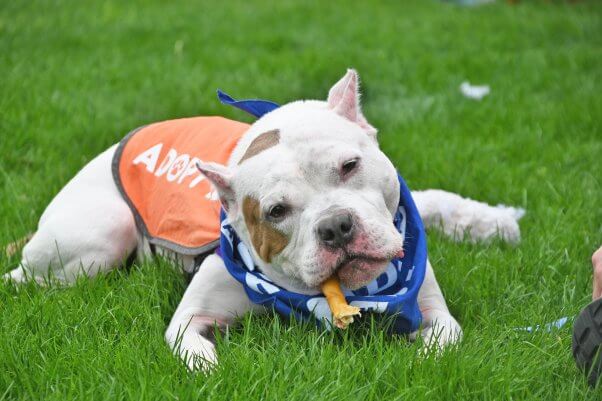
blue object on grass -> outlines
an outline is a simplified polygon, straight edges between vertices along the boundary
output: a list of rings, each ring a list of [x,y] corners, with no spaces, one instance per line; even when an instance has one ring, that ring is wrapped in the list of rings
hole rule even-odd
[[[541,325],[537,325],[533,327],[532,326],[517,328],[517,330],[524,331],[531,333],[537,331],[551,332],[552,330],[561,328],[569,321],[569,317],[563,317],[555,321]]]

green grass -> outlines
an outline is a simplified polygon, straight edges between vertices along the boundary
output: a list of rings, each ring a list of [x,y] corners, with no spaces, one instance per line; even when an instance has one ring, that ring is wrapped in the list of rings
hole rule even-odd
[[[591,283],[590,253],[602,242],[602,8],[599,2],[525,2],[513,7],[501,2],[471,9],[433,1],[354,3],[342,2],[219,3],[111,0],[102,2],[54,1],[5,1],[0,4],[0,243],[5,244],[33,230],[46,204],[80,167],[134,127],[162,119],[214,113],[244,119],[241,113],[220,105],[214,97],[218,86],[239,97],[262,97],[284,102],[300,98],[325,98],[328,88],[352,65],[362,74],[366,115],[380,130],[381,143],[412,188],[443,188],[478,200],[524,206],[528,213],[521,223],[523,241],[519,246],[456,244],[434,232],[429,235],[429,252],[450,307],[465,329],[464,343],[438,358],[417,358],[418,345],[384,335],[381,324],[353,328],[347,333],[322,333],[312,327],[286,323],[277,317],[246,317],[244,323],[218,339],[219,369],[210,377],[191,374],[171,355],[163,340],[164,329],[184,289],[185,280],[163,263],[140,266],[93,280],[81,280],[72,289],[0,286],[0,400],[132,399],[247,400],[262,399],[421,400],[512,399],[577,400],[601,398],[602,390],[589,390],[570,356],[570,326],[551,333],[523,334],[512,329],[574,315],[588,302]],[[492,94],[479,103],[462,98],[457,88],[464,79],[492,85]],[[19,260],[1,255],[0,273],[13,268]]]

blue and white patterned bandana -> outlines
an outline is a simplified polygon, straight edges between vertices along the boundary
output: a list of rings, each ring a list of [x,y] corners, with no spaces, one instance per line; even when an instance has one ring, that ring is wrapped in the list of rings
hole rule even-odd
[[[398,176],[400,187],[400,202],[394,221],[395,226],[404,237],[404,257],[393,259],[388,266],[386,271],[366,286],[356,290],[343,289],[348,303],[360,308],[362,312],[387,314],[393,318],[392,327],[393,331],[399,333],[409,333],[418,329],[422,318],[418,305],[417,296],[425,275],[427,255],[426,237],[421,219],[410,192],[402,178]],[[242,284],[251,301],[274,309],[280,314],[288,317],[293,316],[298,320],[309,321],[314,320],[317,325],[328,329],[332,328],[332,315],[324,294],[306,295],[289,291],[277,285],[261,272],[259,267],[255,265],[250,251],[239,238],[230,224],[223,209],[221,215],[221,230],[219,254],[222,258],[230,274]]]

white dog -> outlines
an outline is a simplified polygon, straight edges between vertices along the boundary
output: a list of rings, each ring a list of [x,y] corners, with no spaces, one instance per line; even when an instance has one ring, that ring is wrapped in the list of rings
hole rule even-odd
[[[317,294],[321,282],[335,273],[348,291],[365,286],[384,272],[390,260],[403,253],[404,237],[391,223],[400,202],[400,186],[395,168],[378,147],[375,128],[363,117],[359,102],[359,79],[355,71],[350,71],[330,89],[327,101],[297,101],[283,106],[265,115],[248,128],[244,127],[226,166],[166,149],[158,145],[139,155],[132,162],[139,170],[129,184],[140,187],[148,175],[187,190],[205,185],[206,200],[224,208],[230,223],[262,275],[276,286],[301,294]],[[125,200],[123,184],[111,174],[115,154],[123,152],[116,144],[87,164],[56,196],[42,215],[37,231],[24,248],[21,264],[4,277],[20,282],[32,277],[39,281],[50,273],[57,279],[70,284],[79,275],[93,276],[117,266],[136,250],[140,258],[156,253],[176,258],[187,272],[198,268],[166,331],[166,340],[175,352],[192,368],[217,363],[214,345],[210,340],[211,330],[232,324],[236,318],[252,310],[259,314],[267,309],[251,302],[241,283],[230,274],[219,254],[212,253],[203,260],[201,267],[195,266],[195,256],[206,248],[180,246],[162,240],[140,221],[144,213],[148,219],[156,218],[154,209],[132,204],[131,197]],[[523,212],[513,208],[493,207],[442,191],[412,192],[426,226],[441,226],[445,233],[460,239],[468,232],[472,240],[484,240],[499,234],[508,241],[518,241],[520,236],[517,221]],[[441,347],[461,338],[461,328],[449,312],[431,266],[427,261],[424,279],[417,297],[422,317],[422,335],[426,345]],[[186,218],[166,230],[188,229]],[[162,190],[156,190],[164,201],[172,196]],[[163,230],[168,224],[161,219],[158,230]],[[219,225],[215,213],[210,224]],[[205,177],[213,184],[213,193]]]

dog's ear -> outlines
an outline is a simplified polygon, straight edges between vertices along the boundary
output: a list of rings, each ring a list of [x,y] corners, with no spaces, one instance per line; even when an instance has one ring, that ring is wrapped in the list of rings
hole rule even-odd
[[[218,194],[223,207],[228,213],[233,207],[236,199],[234,191],[232,187],[232,175],[230,171],[226,166],[212,162],[197,162],[196,166],[201,173],[212,183]]]
[[[368,123],[362,113],[360,104],[359,81],[359,76],[356,71],[352,69],[348,69],[346,74],[330,89],[328,96],[328,106],[340,115],[357,124],[365,130],[367,134],[375,138],[376,137],[377,129]]]

